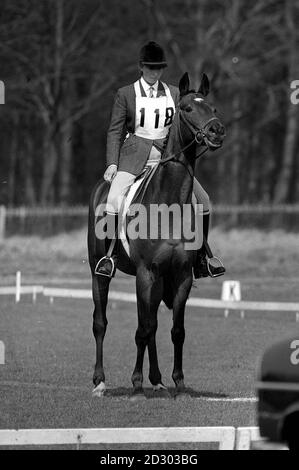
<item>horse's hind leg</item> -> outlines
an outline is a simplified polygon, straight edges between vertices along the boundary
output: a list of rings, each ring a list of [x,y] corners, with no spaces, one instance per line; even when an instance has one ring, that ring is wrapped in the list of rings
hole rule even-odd
[[[157,317],[158,308],[162,298],[163,290],[163,279],[155,279],[152,273],[144,268],[140,268],[137,273],[136,281],[138,320],[138,326],[135,337],[137,349],[137,355],[136,364],[132,376],[132,380],[134,391],[134,395],[139,395],[143,394],[143,363],[146,346],[148,346],[149,362],[149,379],[154,387],[159,387],[162,383],[161,375],[158,364],[156,345],[156,333],[158,324]]]
[[[109,287],[111,279],[107,277],[93,275],[92,280],[92,288],[94,305],[93,324],[93,332],[96,343],[96,361],[93,380],[95,387],[93,391],[93,396],[100,397],[104,395],[105,389],[105,376],[103,366],[103,343],[108,321],[107,323],[106,311]]]
[[[183,369],[183,347],[185,336],[184,320],[185,306],[192,284],[192,276],[187,276],[179,285],[175,286],[175,293],[173,303],[173,326],[171,332],[172,341],[174,346],[174,366],[172,375],[176,388],[176,393],[184,393],[185,389]]]

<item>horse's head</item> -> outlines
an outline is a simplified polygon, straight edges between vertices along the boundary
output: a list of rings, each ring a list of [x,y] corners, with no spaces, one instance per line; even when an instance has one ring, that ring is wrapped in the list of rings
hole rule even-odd
[[[183,122],[195,141],[199,144],[204,145],[211,150],[215,150],[222,145],[225,135],[225,128],[224,126],[216,115],[216,110],[211,104],[206,101],[206,97],[209,92],[209,80],[206,74],[203,74],[200,86],[197,92],[189,89],[189,78],[188,73],[185,73],[179,83],[180,96],[179,109],[179,113],[180,121]]]

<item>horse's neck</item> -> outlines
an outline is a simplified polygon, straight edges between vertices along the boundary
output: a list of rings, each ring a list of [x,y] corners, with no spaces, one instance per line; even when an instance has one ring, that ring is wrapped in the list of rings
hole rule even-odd
[[[191,157],[194,150],[193,148],[188,148],[185,152],[181,152],[181,149],[187,145],[187,142],[181,142],[178,127],[178,117],[176,117],[171,128],[165,152],[165,159],[171,155],[175,155],[174,159],[180,161],[181,163],[171,161],[161,166],[159,174],[161,179],[160,183],[163,187],[168,188],[169,197],[173,199],[178,199],[178,202],[183,203],[190,202],[192,194],[193,182],[192,173],[193,175],[193,167]]]

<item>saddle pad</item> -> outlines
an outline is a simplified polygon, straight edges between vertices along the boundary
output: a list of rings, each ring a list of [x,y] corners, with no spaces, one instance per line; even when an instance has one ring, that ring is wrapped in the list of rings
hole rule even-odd
[[[123,206],[119,215],[120,227],[119,239],[122,244],[124,249],[130,258],[130,249],[127,237],[126,236],[126,215],[129,209],[131,203],[134,197],[141,185],[144,180],[147,173],[145,175],[138,178],[138,180],[133,183],[129,189],[124,201]],[[196,205],[197,201],[194,193],[192,193],[192,203],[196,213]]]
[[[120,231],[119,238],[128,256],[130,256],[130,251],[128,241],[126,235],[126,215],[128,211],[130,205],[137,191],[141,185],[145,178],[146,172],[145,175],[138,178],[138,180],[133,183],[129,189],[124,201],[123,206],[119,215]]]

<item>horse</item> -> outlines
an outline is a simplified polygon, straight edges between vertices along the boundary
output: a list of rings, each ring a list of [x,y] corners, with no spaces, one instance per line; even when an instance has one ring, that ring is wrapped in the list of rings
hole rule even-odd
[[[131,379],[133,387],[131,398],[144,398],[143,379],[143,366],[145,350],[148,349],[149,365],[149,378],[154,390],[166,390],[159,369],[156,345],[157,315],[159,306],[162,300],[169,309],[173,309],[173,323],[171,334],[174,350],[174,359],[172,376],[175,386],[175,396],[187,394],[182,365],[185,334],[184,321],[185,307],[193,282],[194,250],[186,250],[183,237],[176,239],[171,231],[168,239],[159,239],[139,238],[129,239],[130,257],[121,249],[118,253],[117,269],[136,277],[136,285],[138,324],[135,336],[137,355],[135,366]],[[190,90],[189,76],[186,72],[179,81],[180,101],[171,126],[164,152],[140,200],[145,207],[149,207],[152,203],[177,204],[181,207],[186,204],[192,206],[192,193],[194,170],[197,151],[214,150],[221,146],[225,136],[225,128],[217,116],[215,108],[206,101],[210,86],[208,78],[204,73],[198,91]],[[97,206],[106,202],[109,184],[101,179],[95,187],[90,198],[88,232],[88,250],[92,281],[92,289],[94,306],[93,319],[93,332],[96,344],[96,361],[93,377],[93,396],[102,397],[106,391],[103,363],[103,343],[107,327],[106,309],[111,278],[95,274],[96,263],[106,254],[105,240],[99,240],[96,234]],[[193,211],[191,217],[193,223],[195,215]]]

